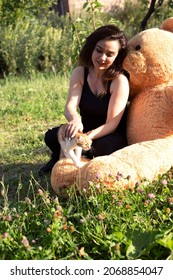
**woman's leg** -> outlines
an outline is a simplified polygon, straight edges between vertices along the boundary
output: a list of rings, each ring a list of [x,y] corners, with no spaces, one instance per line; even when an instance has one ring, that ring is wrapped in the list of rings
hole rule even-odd
[[[51,155],[51,159],[39,170],[39,175],[43,175],[47,173],[51,172],[52,169],[55,163],[58,161],[60,153],[60,145],[58,141],[58,137],[57,135],[59,127],[55,127],[51,129],[50,129],[45,133],[45,137],[44,139],[47,146],[48,146],[52,153]]]
[[[87,153],[87,157],[91,158],[101,156],[108,155],[116,151],[117,150],[124,148],[126,145],[127,147],[127,141],[126,136],[118,132],[116,133],[107,135],[98,139],[94,140],[93,141],[92,147]]]

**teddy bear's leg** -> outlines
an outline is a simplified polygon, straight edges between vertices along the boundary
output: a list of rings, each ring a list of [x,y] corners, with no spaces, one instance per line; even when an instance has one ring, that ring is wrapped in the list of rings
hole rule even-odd
[[[51,173],[51,183],[52,187],[57,194],[63,197],[68,197],[68,194],[67,194],[69,187],[73,186],[73,185],[77,186],[78,190],[80,189],[81,183],[81,178],[80,174],[82,173],[81,170],[85,164],[90,160],[86,158],[81,157],[81,168],[76,168],[72,160],[64,158],[58,161],[54,166]]]
[[[168,137],[163,139],[159,139],[137,143],[117,151],[110,155],[96,158],[88,163],[83,170],[82,179],[82,188],[87,188],[90,181],[96,184],[100,183],[109,189],[113,189],[117,190],[121,188],[134,187],[136,183],[145,178],[151,181],[157,179],[158,175],[167,172],[173,165],[173,137]]]
[[[137,182],[145,178],[151,181],[157,179],[158,175],[167,172],[173,165],[173,137],[168,137],[166,138],[143,142],[132,145],[115,152],[108,156],[98,157],[85,164],[82,168],[78,169],[70,162],[68,160],[60,161],[53,168],[51,176],[51,183],[55,192],[59,194],[74,184],[80,192],[84,189],[88,190],[90,182],[104,186],[105,188],[117,190],[128,187],[133,188]]]

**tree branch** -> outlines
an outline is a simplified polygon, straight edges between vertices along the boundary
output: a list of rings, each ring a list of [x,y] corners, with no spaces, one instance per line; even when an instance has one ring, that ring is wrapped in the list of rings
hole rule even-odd
[[[140,27],[141,32],[143,30],[145,30],[147,23],[147,22],[152,14],[153,12],[154,14],[155,8],[156,0],[151,0],[150,5],[150,6],[146,15],[142,21]]]

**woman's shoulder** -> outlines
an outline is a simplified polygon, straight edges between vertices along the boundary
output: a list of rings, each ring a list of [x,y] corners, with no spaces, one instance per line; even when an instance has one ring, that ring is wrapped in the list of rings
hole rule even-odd
[[[117,82],[124,83],[129,83],[128,78],[125,74],[124,76],[124,73],[119,74],[116,78],[115,77],[112,81],[113,85],[115,83],[116,85]]]
[[[84,68],[83,66],[79,66],[75,68],[74,68],[71,75],[71,81],[78,82],[76,83],[81,82],[79,83],[83,85],[84,81]]]
[[[84,66],[77,66],[77,67],[73,69],[72,74],[73,75],[77,75],[79,77],[83,77],[84,75]]]
[[[127,92],[128,95],[129,89],[129,81],[127,77],[122,73],[120,74],[113,80],[112,81],[110,87],[110,91],[111,93],[113,92],[117,92],[115,91],[119,88],[123,89],[124,92]]]

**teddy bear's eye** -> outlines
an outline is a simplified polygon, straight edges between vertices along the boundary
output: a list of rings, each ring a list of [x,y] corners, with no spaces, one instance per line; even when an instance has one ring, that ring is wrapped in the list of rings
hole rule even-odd
[[[135,50],[137,51],[141,49],[140,45],[136,45]]]

